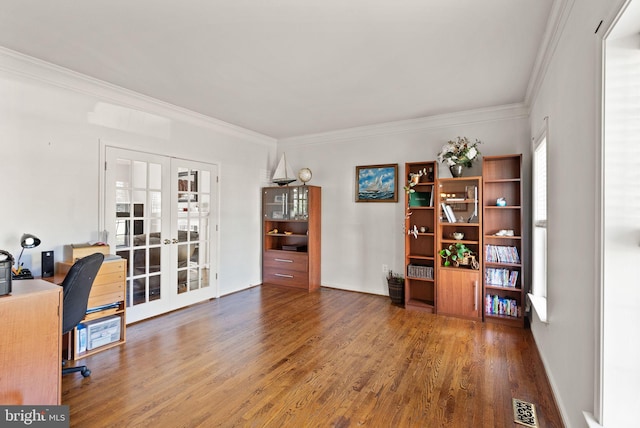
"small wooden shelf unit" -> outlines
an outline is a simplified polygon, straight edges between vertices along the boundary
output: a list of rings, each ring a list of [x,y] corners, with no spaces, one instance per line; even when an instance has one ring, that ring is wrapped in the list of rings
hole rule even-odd
[[[104,261],[93,283],[88,302],[88,309],[101,307],[106,305],[117,304],[115,307],[94,312],[87,314],[82,322],[98,320],[115,315],[120,318],[120,340],[80,353],[76,353],[78,337],[77,328],[71,332],[66,343],[66,360],[76,360],[125,343],[126,339],[126,304],[125,300],[126,280],[126,259],[117,259]],[[57,262],[54,283],[61,284],[65,276],[73,265],[71,261]]]

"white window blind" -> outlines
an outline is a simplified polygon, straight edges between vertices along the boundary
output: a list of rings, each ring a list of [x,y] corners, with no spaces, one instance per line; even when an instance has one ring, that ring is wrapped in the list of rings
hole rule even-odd
[[[533,210],[532,214],[534,226],[533,234],[532,273],[532,289],[529,297],[539,317],[542,322],[547,322],[547,316],[546,312],[547,306],[546,300],[547,294],[547,135],[545,130],[537,141],[534,148],[533,165]]]
[[[534,189],[534,225],[537,227],[546,227],[547,221],[547,159],[546,136],[539,143],[535,150],[534,159],[534,178],[535,182]]]

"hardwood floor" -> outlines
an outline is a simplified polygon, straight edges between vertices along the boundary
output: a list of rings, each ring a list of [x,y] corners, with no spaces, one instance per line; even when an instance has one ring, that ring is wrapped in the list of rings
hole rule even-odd
[[[540,427],[563,426],[530,331],[409,311],[391,304],[387,297],[324,288],[314,293],[267,286],[257,287],[127,327],[127,344],[83,359],[93,372],[89,378],[71,374],[63,377],[62,403],[70,406],[71,427],[350,427],[522,427],[513,422],[512,397],[535,403]]]

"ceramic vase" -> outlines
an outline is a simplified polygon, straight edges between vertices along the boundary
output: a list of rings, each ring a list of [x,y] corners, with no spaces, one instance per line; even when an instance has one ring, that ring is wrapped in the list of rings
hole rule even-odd
[[[461,177],[463,174],[464,165],[460,164],[456,164],[449,167],[451,173],[453,178]]]

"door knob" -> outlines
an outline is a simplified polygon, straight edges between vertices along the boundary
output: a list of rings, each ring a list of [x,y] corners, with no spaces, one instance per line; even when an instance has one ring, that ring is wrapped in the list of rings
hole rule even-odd
[[[174,238],[172,241],[173,244],[177,244],[179,242],[178,239]]]
[[[168,239],[164,239],[163,243],[166,245],[171,243],[172,242]]]

